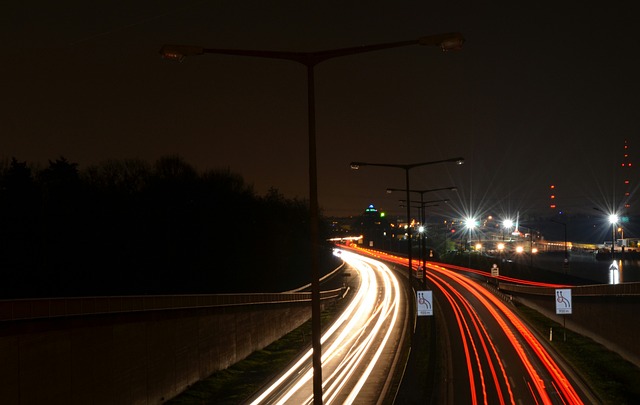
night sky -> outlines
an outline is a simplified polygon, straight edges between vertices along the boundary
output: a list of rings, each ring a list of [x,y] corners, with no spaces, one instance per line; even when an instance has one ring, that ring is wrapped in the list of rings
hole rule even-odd
[[[162,156],[178,154],[199,170],[227,168],[242,175],[260,195],[273,186],[288,197],[308,198],[306,71],[302,65],[288,61],[217,55],[194,56],[179,63],[160,58],[159,49],[164,44],[186,44],[217,48],[277,50],[308,52],[406,40],[443,32],[460,32],[467,38],[463,51],[445,53],[436,48],[412,46],[356,55],[325,61],[315,68],[319,191],[319,203],[325,215],[358,215],[370,203],[391,213],[402,214],[397,194],[386,195],[386,188],[404,188],[404,173],[401,169],[368,167],[350,170],[350,161],[405,164],[464,156],[466,164],[432,166],[411,170],[411,189],[458,187],[458,193],[445,192],[426,195],[428,199],[451,198],[450,212],[501,215],[531,212],[549,213],[549,186],[555,183],[558,209],[568,213],[591,211],[594,206],[608,209],[619,203],[622,187],[616,172],[623,154],[623,140],[628,140],[635,169],[632,186],[637,187],[640,149],[637,7],[630,1],[609,1],[596,7],[577,1],[516,2],[512,1],[310,1],[66,0],[21,2],[2,5],[2,92],[0,157],[42,164],[61,156],[84,167],[110,159],[138,158],[151,162]]]

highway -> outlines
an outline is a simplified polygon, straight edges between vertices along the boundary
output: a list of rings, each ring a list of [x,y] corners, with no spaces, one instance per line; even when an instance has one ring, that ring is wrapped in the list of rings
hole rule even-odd
[[[571,377],[570,370],[556,360],[543,343],[514,312],[508,301],[498,297],[486,283],[477,281],[461,273],[465,268],[429,263],[427,272],[428,288],[433,290],[437,310],[433,316],[440,317],[446,331],[445,347],[440,349],[449,353],[445,379],[445,392],[440,395],[448,404],[574,404],[593,403],[590,393]],[[407,265],[405,258],[383,255],[376,252],[368,252],[385,260]]]
[[[449,335],[451,374],[446,397],[451,399],[452,403],[489,404],[580,404],[585,402],[564,371],[536,337],[514,313],[506,302],[498,298],[480,283],[443,267],[430,265],[428,280],[434,286],[435,299],[439,302]]]
[[[392,271],[382,262],[347,251],[336,251],[349,266],[352,273],[356,273],[360,281],[347,308],[322,336],[323,404],[373,404],[388,394],[391,378],[401,365],[399,360],[400,346],[407,331],[408,313],[406,290]],[[251,404],[309,404],[313,402],[311,349],[302,355],[278,377],[247,402]]]

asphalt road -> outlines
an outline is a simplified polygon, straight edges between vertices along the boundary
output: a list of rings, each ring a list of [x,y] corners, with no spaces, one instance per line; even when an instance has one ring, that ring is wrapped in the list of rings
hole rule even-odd
[[[433,291],[435,321],[424,317],[419,317],[405,377],[398,394],[398,404],[553,404],[588,404],[594,401],[588,388],[575,378],[569,366],[557,360],[544,341],[535,335],[515,313],[508,297],[502,297],[483,281],[476,281],[462,274],[461,270],[429,265],[427,289]],[[371,252],[383,260],[406,265],[406,259]],[[430,362],[421,361],[420,356],[430,355]],[[429,349],[435,340],[436,356]],[[432,373],[420,367],[429,367]],[[432,387],[429,392],[423,387]]]
[[[399,359],[402,344],[407,328],[408,317],[406,289],[399,281],[395,273],[381,262],[348,252],[342,252],[342,259],[350,266],[347,270],[360,281],[349,285],[355,286],[350,303],[342,315],[322,336],[323,391],[323,404],[374,404],[389,394],[392,379],[401,363]],[[309,404],[313,402],[311,350],[301,356],[259,393],[247,402],[251,404]]]

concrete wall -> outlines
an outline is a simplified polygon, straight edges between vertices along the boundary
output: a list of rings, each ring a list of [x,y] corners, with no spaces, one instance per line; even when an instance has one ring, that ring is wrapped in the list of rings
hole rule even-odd
[[[27,404],[79,404],[158,404],[178,394],[189,385],[244,358],[254,351],[262,348],[311,318],[309,301],[298,302],[271,303],[186,309],[172,309],[130,312],[107,312],[100,314],[12,320],[0,321],[0,404]]]
[[[561,324],[566,321],[566,327],[591,338],[596,341],[617,352],[624,358],[640,367],[640,324],[636,321],[640,308],[640,283],[627,283],[612,285],[578,286],[571,287],[572,293],[572,314],[565,315],[565,319],[555,313],[555,288],[547,288],[511,285],[500,283],[500,289],[506,293],[510,293],[525,304],[536,309],[551,319]]]

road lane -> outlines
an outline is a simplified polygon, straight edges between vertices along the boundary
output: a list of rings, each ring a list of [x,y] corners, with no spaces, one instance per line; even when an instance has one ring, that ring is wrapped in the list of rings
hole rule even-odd
[[[347,251],[340,251],[341,257],[359,277],[360,283],[351,301],[343,313],[322,336],[323,400],[324,404],[374,404],[388,393],[390,379],[398,365],[398,356],[408,320],[407,300],[406,293],[395,274],[382,262]],[[255,397],[250,400],[250,404],[309,404],[313,402],[311,355],[310,349]]]
[[[495,296],[485,283],[475,281],[460,272],[473,271],[457,266],[429,263],[427,274],[429,287],[433,289],[436,304],[440,310],[436,315],[440,315],[446,326],[448,347],[446,351],[451,354],[448,373],[451,377],[445,397],[447,404],[577,404],[590,403],[592,398],[589,392],[583,391],[581,385],[572,380],[570,370],[562,368],[542,342],[513,311],[510,304]],[[407,265],[406,258],[358,249],[386,261]]]

